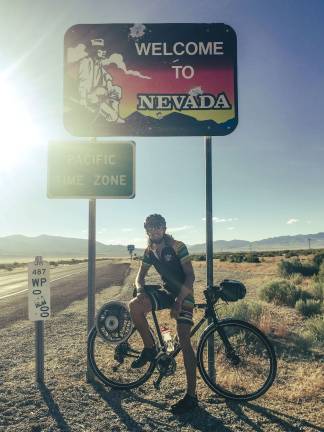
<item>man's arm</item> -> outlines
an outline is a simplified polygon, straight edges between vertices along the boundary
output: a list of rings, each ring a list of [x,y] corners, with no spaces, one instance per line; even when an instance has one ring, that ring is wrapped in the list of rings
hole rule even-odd
[[[181,288],[178,298],[178,300],[180,296],[181,303],[186,296],[193,293],[193,286],[195,278],[194,272],[192,264],[190,260],[181,263],[181,265],[184,271],[185,275],[185,279],[184,283]]]
[[[137,290],[137,294],[144,292],[143,287],[144,289],[145,281],[145,276],[146,276],[150,266],[145,263],[142,261],[138,272],[136,277],[135,284]]]
[[[193,285],[195,278],[193,267],[191,262],[190,259],[187,260],[181,263],[181,265],[184,271],[185,275],[185,280],[182,286],[179,294],[171,311],[171,317],[176,318],[177,318],[181,310],[183,301],[188,295],[193,294]]]

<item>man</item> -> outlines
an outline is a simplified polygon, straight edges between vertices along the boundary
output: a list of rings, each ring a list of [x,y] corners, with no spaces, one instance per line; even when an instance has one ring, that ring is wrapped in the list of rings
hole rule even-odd
[[[112,84],[112,76],[104,69],[104,62],[107,52],[104,48],[104,39],[91,39],[91,46],[88,50],[89,55],[80,61],[79,70],[79,86],[80,104],[92,110],[99,110],[99,112],[107,121],[111,122],[124,123],[124,120],[119,117],[119,105],[122,95],[120,87]]]
[[[166,223],[164,218],[157,214],[152,214],[146,218],[144,225],[148,238],[148,246],[145,251],[136,279],[137,297],[130,302],[130,315],[143,340],[144,348],[140,356],[133,362],[132,367],[137,368],[143,367],[148,361],[152,361],[157,354],[145,315],[153,309],[158,310],[171,308],[171,316],[177,320],[177,332],[183,355],[187,381],[187,394],[170,408],[174,414],[181,414],[194,409],[198,404],[196,393],[196,357],[191,344],[190,333],[193,323],[192,319],[194,302],[193,294],[194,272],[187,248],[183,243],[174,239],[166,233]],[[144,292],[145,277],[152,264],[163,279],[163,289]]]

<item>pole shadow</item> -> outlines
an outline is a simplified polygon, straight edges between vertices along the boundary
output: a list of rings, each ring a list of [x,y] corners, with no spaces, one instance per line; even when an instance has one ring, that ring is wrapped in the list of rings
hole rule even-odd
[[[306,427],[313,428],[314,431],[322,432],[324,430],[320,427],[308,421],[288,414],[284,412],[280,412],[269,408],[265,408],[259,405],[250,402],[246,402],[245,405],[252,410],[266,417],[274,423],[276,423],[282,427],[284,431],[291,432],[300,432],[300,427]],[[293,426],[297,424],[296,423],[300,424],[297,426]]]
[[[144,430],[125,410],[122,406],[123,399],[131,399],[139,403],[148,404],[156,408],[157,409],[162,410],[165,408],[165,404],[161,404],[154,401],[145,399],[137,395],[129,390],[125,390],[107,389],[104,385],[94,380],[89,383],[94,389],[109,406],[117,415],[122,423],[126,426],[128,430],[140,432],[144,432]]]
[[[52,396],[50,391],[44,383],[41,383],[37,385],[39,389],[43,398],[43,399],[47,406],[50,414],[55,421],[57,425],[58,428],[63,432],[69,432],[72,430],[71,429],[64,419],[63,415],[62,415],[58,406],[55,402]]]
[[[315,431],[321,432],[323,429],[309,422],[299,418],[277,411],[267,408],[261,406],[254,403],[248,402],[243,402],[225,401],[226,405],[232,412],[236,414],[239,419],[243,421],[255,431],[260,432],[264,432],[264,426],[260,426],[253,421],[247,414],[243,412],[242,407],[243,406],[259,414],[272,423],[278,425],[282,431],[289,432],[300,432],[300,426],[311,427]],[[295,424],[298,423],[298,426]]]

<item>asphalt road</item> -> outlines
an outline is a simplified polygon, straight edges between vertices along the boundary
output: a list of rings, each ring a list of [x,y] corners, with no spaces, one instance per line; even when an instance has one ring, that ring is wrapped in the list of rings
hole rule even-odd
[[[51,270],[50,282],[51,292],[51,312],[52,314],[66,308],[71,302],[85,298],[87,295],[88,282],[87,263],[81,263],[76,265],[60,266]],[[17,271],[7,274],[2,272],[0,276],[0,327],[4,327],[18,320],[23,320],[28,319],[27,301],[28,287],[26,269],[18,269]],[[96,292],[113,285],[122,285],[123,281],[127,275],[129,267],[129,263],[113,263],[105,261],[101,261],[96,263]]]

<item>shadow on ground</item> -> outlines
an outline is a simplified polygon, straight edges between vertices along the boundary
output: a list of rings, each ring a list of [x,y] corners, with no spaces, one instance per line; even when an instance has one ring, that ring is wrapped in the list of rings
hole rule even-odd
[[[148,405],[155,408],[157,413],[156,418],[149,417],[145,418],[145,432],[149,426],[153,430],[168,432],[174,432],[174,421],[180,422],[179,429],[189,424],[198,431],[205,432],[209,432],[212,430],[217,430],[217,432],[234,432],[234,430],[224,426],[222,422],[200,406],[192,413],[177,417],[167,411],[167,403],[159,403],[153,400],[146,398],[140,396],[131,391],[118,391],[111,389],[107,390],[107,388],[98,382],[92,382],[91,384],[95,390],[116,414],[124,425],[131,431],[144,432],[143,428],[122,406],[123,399],[131,400],[139,404]],[[166,423],[165,415],[169,415],[170,424]],[[164,418],[159,419],[159,411],[164,413]]]
[[[50,391],[45,384],[39,384],[39,389],[43,398],[43,399],[47,406],[49,411],[49,413],[56,423],[57,427],[62,431],[67,432],[69,432],[71,429],[67,423],[66,422],[58,406],[55,402],[52,396]],[[33,426],[32,432],[40,432],[43,430],[37,426]]]

